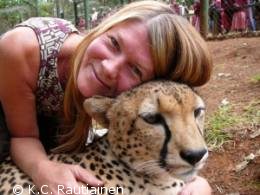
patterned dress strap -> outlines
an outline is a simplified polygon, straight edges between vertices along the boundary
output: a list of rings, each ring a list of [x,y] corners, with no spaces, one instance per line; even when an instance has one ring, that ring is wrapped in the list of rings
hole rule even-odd
[[[64,96],[64,91],[62,87],[58,76],[57,65],[58,55],[62,45],[70,33],[78,31],[70,22],[62,19],[45,17],[43,18],[32,18],[18,25],[19,26],[27,26],[32,28],[36,34],[39,42],[40,50],[40,66],[38,82],[37,84],[36,99],[37,110],[38,114],[43,114],[47,116],[52,116],[57,114],[61,110]]]

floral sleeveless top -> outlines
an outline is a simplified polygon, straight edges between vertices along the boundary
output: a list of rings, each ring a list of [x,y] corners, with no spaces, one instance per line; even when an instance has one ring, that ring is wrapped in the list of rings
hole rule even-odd
[[[71,22],[62,19],[56,18],[40,17],[35,18],[31,18],[16,26],[22,26],[29,27],[33,29],[36,35],[39,42],[40,50],[40,66],[36,94],[36,98],[37,114],[47,116],[53,116],[57,115],[61,110],[63,102],[64,96],[64,90],[62,86],[61,82],[58,76],[57,63],[58,59],[58,55],[62,45],[70,33],[75,32],[79,33],[78,31]]]

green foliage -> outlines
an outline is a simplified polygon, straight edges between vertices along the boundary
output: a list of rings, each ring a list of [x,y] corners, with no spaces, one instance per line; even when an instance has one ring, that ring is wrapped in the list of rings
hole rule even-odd
[[[258,75],[253,76],[251,79],[252,82],[255,83],[260,83],[260,74],[256,74]]]
[[[0,0],[0,10],[2,8],[6,8],[11,6],[18,5],[16,4],[20,1],[16,0]]]
[[[20,22],[29,17],[35,16],[35,5],[36,4],[30,3],[35,1],[16,0],[0,0],[0,24],[1,22],[0,30],[0,34],[1,34],[11,28],[16,24]]]
[[[50,2],[45,2],[47,3],[41,3],[40,6],[40,11],[39,15],[43,17],[51,16],[53,15],[54,5],[54,4]]]
[[[177,2],[183,5],[185,5],[189,7],[194,3],[194,0],[177,0]]]

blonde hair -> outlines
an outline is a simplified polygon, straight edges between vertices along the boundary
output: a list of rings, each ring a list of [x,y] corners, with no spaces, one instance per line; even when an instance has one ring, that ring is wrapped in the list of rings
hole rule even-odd
[[[151,47],[151,51],[155,67],[156,78],[163,78],[185,83],[192,86],[198,86],[207,82],[210,77],[212,66],[212,61],[205,42],[188,21],[180,16],[174,14],[170,7],[162,2],[154,1],[138,1],[127,5],[117,12],[107,18],[95,28],[91,30],[77,48],[74,58],[74,63],[72,67],[72,71],[66,89],[64,101],[64,108],[65,118],[71,127],[61,138],[61,145],[55,151],[63,152],[68,151],[79,151],[83,149],[91,122],[90,117],[86,115],[82,105],[83,98],[79,92],[77,87],[76,82],[81,60],[88,45],[96,38],[113,27],[123,22],[131,20],[137,20],[142,22],[147,26]]]

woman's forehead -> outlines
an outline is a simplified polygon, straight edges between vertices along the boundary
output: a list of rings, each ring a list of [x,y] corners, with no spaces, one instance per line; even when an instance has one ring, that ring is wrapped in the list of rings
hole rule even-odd
[[[129,20],[131,21],[126,21],[115,26],[105,33],[105,34],[112,35],[117,39],[122,50],[123,51],[130,57],[131,61],[138,65],[142,66],[143,69],[147,71],[149,75],[154,73],[153,72],[153,57],[151,53],[151,45],[148,33],[147,25],[143,22],[136,20]]]

